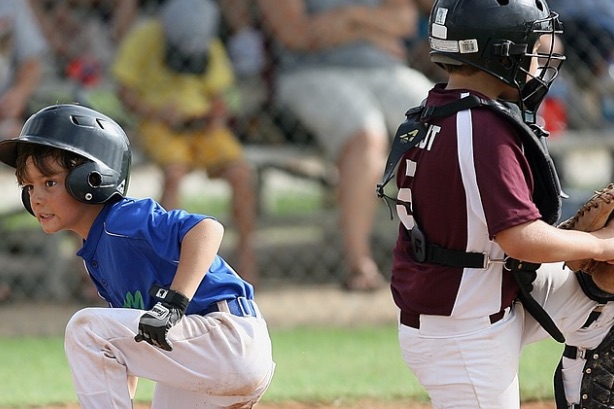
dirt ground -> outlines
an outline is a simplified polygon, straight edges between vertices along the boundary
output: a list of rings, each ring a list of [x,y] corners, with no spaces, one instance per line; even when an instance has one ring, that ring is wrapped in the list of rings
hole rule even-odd
[[[254,409],[432,409],[431,405],[420,403],[413,403],[405,401],[393,402],[380,402],[369,400],[364,400],[355,402],[334,402],[329,404],[319,403],[310,403],[288,402],[282,404],[264,403],[258,404]],[[555,407],[554,402],[548,401],[543,402],[532,402],[521,405],[521,409],[552,409]],[[76,404],[72,406],[54,406],[40,407],[35,409],[80,409]],[[150,405],[141,404],[137,404],[134,409],[150,409]]]
[[[273,405],[275,404],[261,404],[255,407],[258,409],[433,409],[429,404],[411,403],[404,401],[394,403],[386,402],[383,403],[374,401],[361,401],[343,404],[314,404],[296,403]],[[521,409],[552,409],[555,407],[553,402],[535,402],[522,405]],[[145,407],[138,409],[147,409]]]

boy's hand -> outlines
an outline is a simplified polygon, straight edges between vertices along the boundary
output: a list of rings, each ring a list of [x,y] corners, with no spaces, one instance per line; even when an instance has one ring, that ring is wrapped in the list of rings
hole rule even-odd
[[[153,308],[141,317],[138,328],[139,332],[135,337],[136,342],[146,341],[150,344],[167,351],[172,351],[172,344],[167,337],[168,331],[183,317],[189,301],[186,297],[176,291],[164,289],[154,285],[150,292],[151,295],[161,300],[155,304]]]
[[[158,301],[150,311],[141,317],[139,325],[139,334],[136,335],[135,342],[145,341],[164,350],[172,351],[172,344],[167,338],[168,330],[178,322],[183,317],[183,312],[169,304]]]

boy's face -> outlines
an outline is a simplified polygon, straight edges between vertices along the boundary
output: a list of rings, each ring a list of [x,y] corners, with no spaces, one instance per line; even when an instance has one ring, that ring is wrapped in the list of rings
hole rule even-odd
[[[74,231],[82,237],[86,236],[90,226],[84,217],[88,210],[88,205],[78,201],[70,195],[65,186],[65,181],[68,171],[52,159],[47,159],[54,173],[45,176],[34,164],[32,158],[27,158],[26,163],[26,172],[22,187],[29,192],[31,208],[45,233],[54,233],[64,230]]]

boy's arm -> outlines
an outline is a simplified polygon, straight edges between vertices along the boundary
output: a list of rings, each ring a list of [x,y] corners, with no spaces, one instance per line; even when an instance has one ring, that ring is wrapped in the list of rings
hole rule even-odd
[[[588,258],[605,261],[614,260],[614,223],[610,223],[607,227],[591,233],[571,230],[564,230],[550,225],[540,220],[536,220],[512,227],[497,233],[495,240],[507,255],[516,259],[530,262],[541,263],[568,261]]]
[[[387,0],[377,7],[357,5],[348,5],[309,15],[304,0],[259,0],[258,4],[267,27],[275,38],[288,49],[304,52],[325,50],[360,41],[368,41],[398,57],[404,57],[405,53],[403,39],[414,35],[418,26],[418,7],[406,0]]]
[[[155,107],[148,103],[141,97],[137,91],[123,84],[118,84],[118,94],[121,101],[126,108],[140,120],[158,121],[162,122],[171,128],[180,126],[183,119],[173,104],[168,104],[161,108]]]
[[[223,235],[223,226],[217,221],[213,219],[205,219],[194,226],[184,237],[181,244],[181,253],[178,268],[170,289],[154,287],[151,294],[159,300],[150,311],[141,316],[135,341],[139,342],[143,341],[167,351],[171,351],[173,347],[167,336],[168,332],[183,316],[191,299],[205,276],[218,252]]]
[[[41,62],[39,58],[34,57],[21,62],[16,71],[15,79],[10,87],[2,94],[0,94],[0,118],[19,118],[24,115],[27,108],[28,100],[34,92],[40,82],[41,74]]]
[[[209,218],[203,220],[194,226],[184,237],[181,246],[181,253],[178,268],[174,279],[171,285],[171,289],[181,293],[190,299],[192,298],[214,260],[219,250],[224,233],[224,229],[221,223],[214,219]]]

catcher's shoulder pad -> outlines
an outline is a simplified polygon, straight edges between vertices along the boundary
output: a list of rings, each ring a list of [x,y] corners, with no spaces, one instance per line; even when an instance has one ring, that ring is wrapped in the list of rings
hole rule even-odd
[[[547,147],[546,140],[548,133],[540,127],[534,124],[529,125],[524,122],[519,108],[515,104],[490,100],[484,105],[505,118],[515,127],[522,141],[524,151],[534,179],[534,195],[533,199],[545,222],[552,225],[556,224],[561,215],[563,193],[559,177]]]

